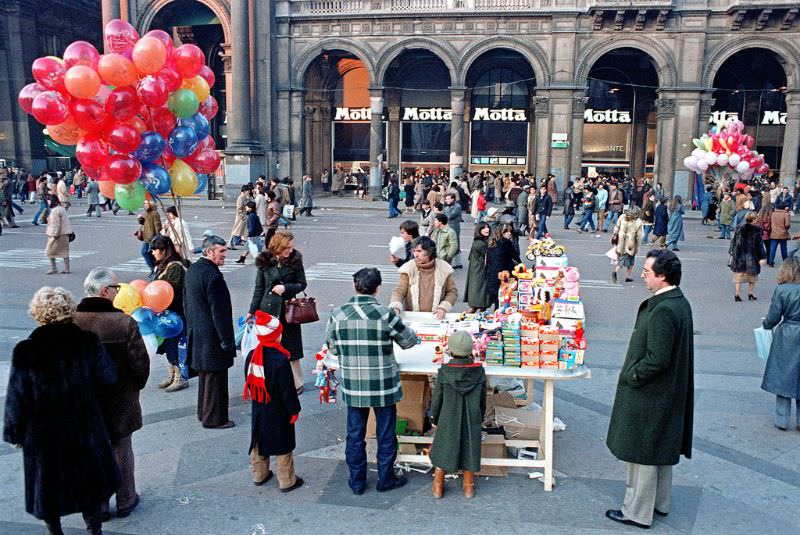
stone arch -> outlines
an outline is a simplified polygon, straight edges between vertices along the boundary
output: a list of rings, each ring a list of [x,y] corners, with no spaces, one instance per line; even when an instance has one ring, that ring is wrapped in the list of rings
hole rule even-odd
[[[800,52],[788,41],[782,38],[772,36],[768,39],[760,36],[745,36],[731,39],[720,45],[710,56],[704,67],[701,83],[703,87],[713,89],[714,78],[726,60],[737,53],[749,49],[760,48],[775,52],[777,61],[783,66],[789,88],[800,88],[800,73],[798,67],[800,63]]]
[[[575,86],[587,86],[589,73],[592,67],[603,55],[616,49],[625,48],[633,48],[646,54],[651,58],[659,80],[659,86],[663,88],[676,86],[678,79],[677,70],[673,56],[666,48],[651,39],[626,37],[622,38],[611,37],[589,45],[581,54],[575,76]]]
[[[308,46],[295,55],[296,58],[293,64],[293,78],[292,82],[294,87],[304,87],[304,83],[307,70],[315,59],[321,54],[327,50],[341,50],[352,54],[360,60],[364,65],[368,72],[371,86],[375,85],[375,66],[371,60],[372,52],[355,40],[343,38],[332,37],[320,40]]]
[[[195,0],[195,1],[208,7],[218,18],[223,29],[224,43],[231,43],[231,36],[232,36],[230,12],[226,3],[221,0]],[[150,26],[158,12],[166,6],[176,0],[155,0],[146,4],[147,6],[142,14],[138,19],[137,29],[141,35],[150,30]]]
[[[378,84],[383,84],[387,72],[393,60],[397,58],[403,51],[413,49],[420,49],[429,51],[436,55],[445,65],[449,72],[451,85],[453,85],[458,78],[457,73],[457,59],[458,55],[454,48],[448,43],[430,38],[421,36],[417,36],[399,41],[387,47],[382,51],[376,64],[376,74],[375,79]]]
[[[484,53],[499,49],[507,49],[520,53],[528,62],[536,77],[536,86],[548,86],[550,79],[546,55],[538,45],[513,36],[495,36],[475,43],[466,49],[459,62],[457,68],[458,75],[453,85],[464,86],[466,81],[469,70],[476,60]]]

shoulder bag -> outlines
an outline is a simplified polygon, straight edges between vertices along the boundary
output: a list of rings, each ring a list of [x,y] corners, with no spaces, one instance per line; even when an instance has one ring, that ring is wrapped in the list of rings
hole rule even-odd
[[[286,322],[293,324],[300,324],[311,323],[319,321],[315,298],[307,296],[303,291],[303,297],[294,297],[286,302],[285,314]]]

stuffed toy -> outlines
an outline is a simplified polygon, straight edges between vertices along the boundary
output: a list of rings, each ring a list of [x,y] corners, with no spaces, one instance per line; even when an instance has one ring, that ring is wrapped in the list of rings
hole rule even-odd
[[[563,289],[561,293],[561,297],[579,296],[580,290],[579,286],[580,274],[576,268],[572,267],[566,267],[564,274]]]

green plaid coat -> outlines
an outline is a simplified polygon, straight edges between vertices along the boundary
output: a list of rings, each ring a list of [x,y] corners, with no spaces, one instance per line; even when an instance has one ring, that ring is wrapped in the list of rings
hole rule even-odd
[[[391,309],[378,303],[374,296],[356,295],[343,305],[333,310],[327,323],[326,342],[331,353],[338,356],[343,379],[342,390],[343,400],[350,407],[381,407],[395,404],[402,399],[398,368],[394,357],[393,341],[405,349],[416,345],[416,333],[402,322],[399,316]]]

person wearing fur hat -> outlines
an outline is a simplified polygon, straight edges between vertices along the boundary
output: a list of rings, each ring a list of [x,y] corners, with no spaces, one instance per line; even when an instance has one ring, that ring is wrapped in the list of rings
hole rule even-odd
[[[257,486],[261,486],[272,478],[273,472],[269,470],[270,457],[274,456],[278,482],[281,492],[286,493],[301,487],[305,482],[294,473],[293,452],[296,445],[294,425],[301,409],[289,360],[291,354],[280,344],[283,328],[278,318],[259,310],[255,314],[255,333],[260,343],[247,355],[245,366],[246,377],[243,398],[252,400],[252,427],[249,451],[251,455],[253,483]]]
[[[435,469],[432,492],[435,498],[442,498],[444,490],[444,477],[446,472],[452,473],[463,469],[463,491],[465,498],[470,499],[474,496],[474,473],[480,470],[482,423],[486,406],[486,377],[483,365],[472,360],[473,342],[472,336],[466,331],[457,331],[450,336],[448,342],[448,350],[453,359],[439,368],[431,406],[432,423],[437,427],[430,454],[430,459]]]

